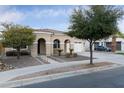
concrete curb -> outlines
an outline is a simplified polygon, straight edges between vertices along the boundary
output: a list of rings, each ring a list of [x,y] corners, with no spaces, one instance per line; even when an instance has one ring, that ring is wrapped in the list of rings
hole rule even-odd
[[[123,66],[118,64],[112,64],[114,65],[100,67],[87,69],[72,71],[66,72],[54,74],[51,75],[41,76],[33,78],[26,79],[13,81],[8,81],[0,84],[0,87],[6,88],[9,87],[19,87],[27,85],[41,82],[53,80],[62,78],[74,76],[79,75],[86,74],[90,73],[95,72],[106,70],[117,68]]]

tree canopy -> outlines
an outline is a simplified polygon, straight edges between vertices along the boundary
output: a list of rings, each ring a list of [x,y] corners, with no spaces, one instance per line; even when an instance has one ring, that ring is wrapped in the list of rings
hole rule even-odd
[[[122,19],[123,11],[121,9],[115,6],[103,6],[97,5],[99,6],[95,5],[97,6],[89,6],[90,9],[86,10],[82,10],[82,9],[80,6],[79,9],[74,9],[73,13],[71,17],[71,23],[70,28],[69,26],[70,32],[68,33],[70,36],[74,36],[81,39],[94,40],[98,40],[102,38],[109,37],[109,36],[115,34],[118,30],[119,32],[117,25],[118,24],[117,19],[118,21],[121,17]]]
[[[67,32],[67,34],[73,37],[75,37],[81,39],[85,39],[89,41],[90,42],[90,46],[91,58],[92,58],[92,46],[95,41],[101,39],[106,38],[117,33],[119,30],[117,24],[118,26],[118,20],[120,20],[121,19],[123,15],[123,11],[122,11],[121,7],[117,6],[113,6],[99,5],[96,5],[92,6],[88,6],[88,9],[82,9],[80,6],[78,9],[74,9],[74,10],[70,18],[70,23],[69,32]],[[92,59],[90,60],[92,61]]]
[[[28,27],[15,24],[9,24],[11,25],[7,24],[3,24],[5,25],[1,25],[4,27],[4,31],[2,37],[3,37],[2,41],[3,45],[7,47],[11,47],[16,48],[18,52],[19,52],[22,46],[28,46],[32,45],[34,40],[35,40],[35,35],[33,33],[33,29],[32,29]]]

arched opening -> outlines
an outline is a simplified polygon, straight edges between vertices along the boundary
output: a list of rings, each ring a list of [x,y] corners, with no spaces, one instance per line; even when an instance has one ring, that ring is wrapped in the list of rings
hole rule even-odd
[[[66,41],[65,39],[64,45],[64,49],[65,53],[69,53],[71,51],[69,49],[71,48],[70,41],[68,38]]]
[[[60,40],[56,39],[53,41],[53,53],[56,54],[57,54],[57,49],[60,48]]]
[[[46,55],[46,43],[45,39],[41,38],[38,40],[38,55]]]

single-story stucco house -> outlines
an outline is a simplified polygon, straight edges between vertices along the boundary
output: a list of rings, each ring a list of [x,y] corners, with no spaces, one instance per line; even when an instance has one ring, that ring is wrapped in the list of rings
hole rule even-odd
[[[53,55],[57,54],[57,49],[59,49],[57,48],[62,49],[62,54],[64,54],[68,53],[70,48],[74,50],[75,53],[81,52],[85,51],[85,45],[84,47],[85,41],[78,39],[73,37],[73,38],[65,34],[64,33],[64,32],[56,30],[50,29],[35,29],[33,33],[37,36],[36,37],[35,41],[32,46],[31,49],[31,55],[35,57],[35,56],[42,55]]]
[[[61,49],[62,50],[62,54],[65,54],[70,52],[69,48],[70,49],[74,49],[73,50],[74,53],[78,53],[86,51],[89,51],[89,42],[85,40],[78,39],[73,37],[71,37],[67,35],[62,31],[55,30],[51,29],[34,29],[33,34],[37,35],[36,36],[36,37],[35,41],[34,41],[32,46],[29,48],[30,47],[25,47],[24,50],[26,49],[30,49],[31,55],[34,57],[38,56],[39,55],[45,55],[49,56],[58,54],[58,53],[57,49]],[[112,36],[106,39],[99,40],[95,42],[94,47],[99,45],[106,46],[112,48]],[[116,51],[124,51],[124,39],[119,37],[116,37]],[[13,50],[13,48],[5,48],[5,52],[11,50]]]

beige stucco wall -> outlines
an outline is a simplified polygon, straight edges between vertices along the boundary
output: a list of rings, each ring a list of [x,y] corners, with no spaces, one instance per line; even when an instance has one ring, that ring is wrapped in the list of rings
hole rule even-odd
[[[75,40],[76,41],[80,41],[81,42],[83,41],[78,39],[72,38],[64,34],[60,34],[62,33],[58,34],[46,33],[39,32],[37,33],[33,33],[36,35],[36,39],[31,49],[31,55],[33,56],[37,56],[38,54],[38,49],[37,51],[38,45],[38,40],[42,38],[43,39],[46,41],[46,55],[53,55],[53,43],[55,39],[58,39],[60,42],[60,47],[63,51],[62,50],[62,54],[66,54],[65,53],[64,49],[65,51],[65,45],[64,44],[65,40],[68,40],[66,39],[70,40],[71,48],[73,48]]]

